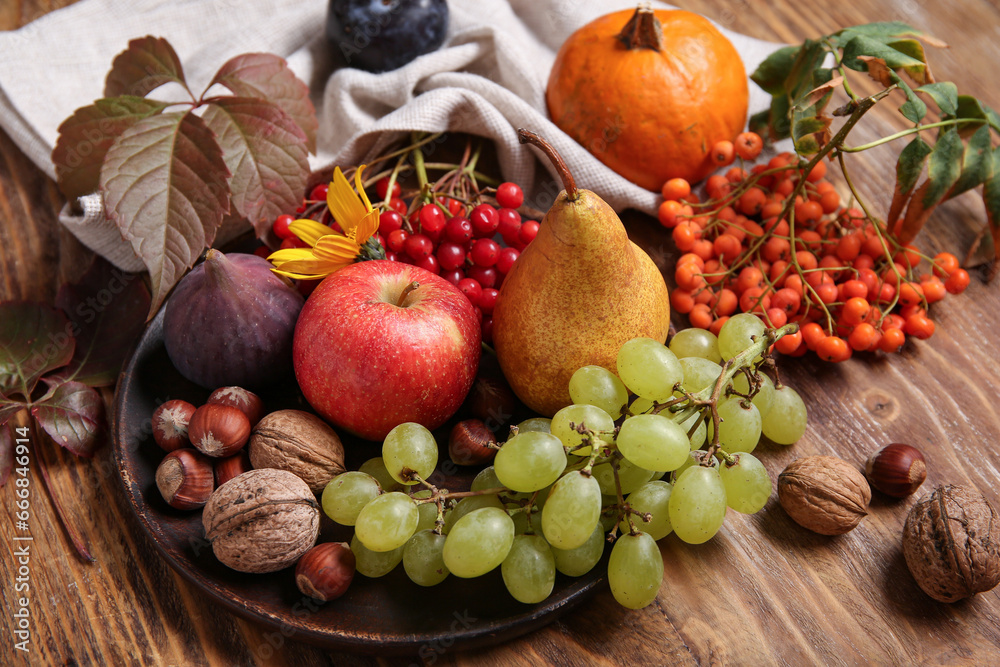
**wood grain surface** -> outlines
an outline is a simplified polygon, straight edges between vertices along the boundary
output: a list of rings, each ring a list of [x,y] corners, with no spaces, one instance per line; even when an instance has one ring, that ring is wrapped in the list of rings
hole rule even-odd
[[[44,439],[32,425],[33,456],[30,579],[31,653],[14,651],[14,485],[0,489],[5,515],[0,523],[3,617],[0,621],[0,664],[313,665],[663,665],[667,664],[800,665],[987,665],[1000,663],[1000,588],[952,605],[936,603],[920,591],[906,569],[900,546],[903,521],[914,500],[891,501],[876,493],[869,515],[855,531],[835,539],[812,534],[792,523],[773,497],[764,511],[750,517],[731,513],[720,535],[702,546],[687,545],[671,536],[660,542],[666,570],[658,601],[640,612],[621,609],[606,590],[546,628],[492,649],[468,653],[451,651],[447,640],[422,647],[418,655],[402,658],[365,657],[323,652],[278,631],[244,621],[203,598],[161,560],[124,501],[107,446],[92,461],[79,460]],[[871,451],[891,441],[908,442],[924,450],[930,470],[926,489],[942,483],[972,483],[1000,508],[1000,467],[996,454],[1000,425],[996,404],[1000,382],[994,369],[1000,337],[1000,282],[986,286],[977,271],[965,295],[947,298],[932,308],[938,331],[929,341],[908,343],[902,355],[864,356],[835,367],[808,357],[781,364],[785,379],[802,394],[811,413],[808,432],[794,447],[763,447],[760,455],[773,477],[790,461],[809,454],[834,454],[861,466]],[[952,44],[929,55],[936,74],[1000,109],[995,73],[1000,64],[1000,8],[994,0],[958,0],[948,3],[882,0],[822,3],[789,0],[678,0],[677,4],[707,16],[732,29],[765,39],[796,42],[857,23],[901,19]],[[60,282],[81,272],[89,255],[56,221],[62,198],[53,184],[0,132],[0,299],[52,300]],[[946,249],[961,257],[983,224],[982,202],[969,193],[937,211],[916,244],[929,255]],[[877,208],[887,209],[897,146],[851,157],[852,175]],[[88,541],[95,562],[82,563],[72,555],[36,468],[39,457],[48,462],[56,497]],[[65,4],[68,0],[6,0],[0,4],[0,29],[14,29]],[[667,266],[677,257],[668,235],[647,219],[630,219],[630,231]],[[894,110],[877,108],[858,128],[855,144],[902,128]]]

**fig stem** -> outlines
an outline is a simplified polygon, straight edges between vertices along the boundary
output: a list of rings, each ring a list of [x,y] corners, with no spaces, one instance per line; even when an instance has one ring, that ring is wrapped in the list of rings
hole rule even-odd
[[[403,304],[408,296],[415,290],[420,287],[420,283],[416,281],[413,281],[406,286],[402,291],[396,303],[396,307],[403,307]]]
[[[578,197],[575,181],[568,167],[563,159],[556,151],[552,145],[535,133],[520,127],[517,131],[520,143],[525,144],[530,144],[540,149],[550,161],[562,181],[567,197],[570,201],[575,201]]]
[[[663,48],[663,29],[651,7],[647,5],[637,7],[636,11],[617,36],[618,41],[628,50],[649,49],[660,53]]]

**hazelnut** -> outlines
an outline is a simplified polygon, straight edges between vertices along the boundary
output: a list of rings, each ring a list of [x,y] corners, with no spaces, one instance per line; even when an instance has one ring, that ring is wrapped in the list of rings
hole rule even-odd
[[[259,396],[240,387],[230,386],[219,388],[212,392],[205,403],[227,405],[240,409],[247,417],[252,429],[258,423],[264,414],[264,408],[263,403]]]
[[[484,422],[478,419],[469,419],[457,423],[451,430],[448,443],[449,458],[455,463],[461,465],[477,465],[491,461],[497,453],[496,439],[493,433]]]
[[[193,415],[188,427],[190,441],[202,453],[217,458],[227,457],[239,451],[246,443],[250,434],[250,424],[245,414],[237,408],[220,404],[207,404],[198,408]]]
[[[904,528],[902,547],[907,567],[922,590],[936,600],[949,603],[990,590],[1000,583],[1000,517],[983,495],[972,486],[949,485],[938,487],[914,505],[909,512]]]
[[[319,532],[320,513],[317,500],[304,481],[288,471],[269,469],[250,470],[215,489],[204,508],[202,518],[206,539],[211,542],[214,553],[220,562],[240,572],[258,573],[273,572],[290,566],[315,544]]]
[[[188,426],[191,418],[196,409],[194,405],[185,401],[176,399],[167,401],[155,409],[151,419],[154,441],[163,449],[168,452],[189,446]]]
[[[215,488],[211,460],[193,448],[171,450],[156,469],[155,478],[156,484],[164,500],[172,507],[183,510],[195,509],[204,506]]]
[[[299,559],[295,571],[296,584],[302,593],[316,599],[325,602],[338,598],[346,592],[353,578],[355,571],[355,556],[346,543],[340,542],[330,542],[314,546]]]
[[[321,493],[329,481],[344,471],[344,451],[339,437],[332,427],[315,415],[297,410],[282,410],[268,414],[262,419],[253,430],[248,448],[251,462],[254,468],[272,468],[286,470],[298,476],[306,482],[315,494]]]
[[[793,520],[809,530],[826,535],[837,535],[846,533],[855,528],[866,515],[871,496],[871,491],[868,483],[860,471],[842,459],[829,456],[809,456],[792,461],[779,476],[777,484],[779,502]]]
[[[902,498],[914,493],[927,477],[925,458],[920,451],[910,445],[899,443],[893,443],[882,448],[870,456],[866,464],[865,474],[872,487],[892,497]]]
[[[214,460],[214,474],[216,487],[220,486],[226,482],[252,469],[251,463],[246,448],[231,456]]]

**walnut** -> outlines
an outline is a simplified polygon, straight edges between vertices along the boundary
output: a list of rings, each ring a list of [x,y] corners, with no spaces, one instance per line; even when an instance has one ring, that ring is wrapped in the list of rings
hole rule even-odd
[[[826,535],[839,535],[851,531],[866,516],[871,494],[870,486],[862,473],[844,460],[829,456],[809,456],[792,461],[779,476],[777,485],[779,502],[793,520],[809,530]]]
[[[290,472],[273,469],[256,469],[244,473],[223,484],[213,492],[204,508],[202,519],[206,537],[211,543],[216,557],[224,564],[240,572],[260,573],[276,571],[293,565],[301,555],[314,545],[318,536],[320,515],[318,503],[305,482]]]
[[[275,468],[292,472],[306,482],[314,493],[321,493],[328,482],[337,475],[345,471],[343,446],[336,432],[320,418],[312,414],[296,410],[281,410],[267,415],[253,428],[249,444],[249,454],[253,468]]]
[[[931,597],[942,602],[953,602],[994,588],[1000,581],[1000,517],[983,495],[972,486],[949,485],[938,487],[911,508],[904,527],[903,551],[907,566],[921,588]]]

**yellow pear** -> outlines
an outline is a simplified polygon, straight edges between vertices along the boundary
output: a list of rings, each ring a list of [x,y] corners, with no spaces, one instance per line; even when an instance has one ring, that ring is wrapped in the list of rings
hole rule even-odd
[[[531,409],[548,417],[571,402],[567,385],[573,373],[582,366],[599,365],[615,372],[618,349],[628,340],[642,336],[665,342],[668,333],[670,314],[668,289],[660,272],[649,256],[629,239],[621,221],[613,209],[592,191],[577,188],[564,162],[546,141],[525,130],[519,130],[520,141],[538,146],[554,164],[565,186],[543,219],[536,237],[525,249],[504,280],[493,316],[493,340],[502,371],[517,396]]]

